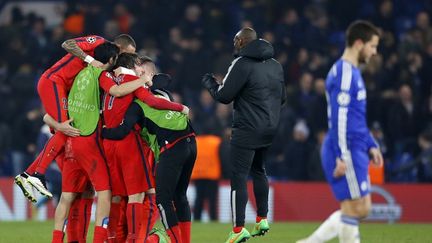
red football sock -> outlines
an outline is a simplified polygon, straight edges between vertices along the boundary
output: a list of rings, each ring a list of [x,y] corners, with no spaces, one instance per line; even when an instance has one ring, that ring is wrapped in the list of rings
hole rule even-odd
[[[243,226],[239,226],[241,227],[233,227],[233,231],[234,233],[238,233],[242,231],[241,230],[245,227]]]
[[[141,229],[137,240],[140,242],[144,241],[147,236],[152,229],[157,220],[158,214],[157,205],[156,207],[155,199],[155,195],[150,194],[146,194],[143,204],[143,216],[142,220]]]
[[[167,228],[167,233],[171,241],[171,243],[182,243],[182,235],[180,229],[178,225],[177,225],[168,229]]]
[[[27,168],[26,172],[31,175],[32,174],[36,172],[37,172],[41,174],[45,174],[46,170],[51,162],[56,158],[58,154],[64,150],[64,147],[66,142],[67,136],[60,132],[56,132],[47,142],[44,148],[33,163]]]
[[[127,216],[126,214],[127,219],[128,231],[127,242],[134,243],[137,239],[138,235],[140,231],[143,215],[143,207],[142,203],[128,203],[127,208]]]
[[[258,223],[263,219],[267,219],[267,217],[264,217],[256,216],[256,223]]]
[[[52,235],[53,233],[52,243],[63,243],[64,233],[60,230],[53,230]]]
[[[85,242],[87,237],[87,234],[90,222],[92,205],[94,200],[92,199],[85,199],[81,198],[79,204],[78,225],[77,230],[78,228],[78,234],[80,242]]]
[[[101,226],[95,226],[94,234],[93,243],[104,243],[107,239],[108,238],[107,229]]]
[[[116,237],[116,231],[119,220],[120,214],[120,203],[111,203],[109,219],[108,230],[108,242],[116,243],[117,242]]]
[[[127,222],[126,217],[127,201],[127,197],[123,197],[120,203],[120,210],[118,223],[116,229],[116,234],[117,242],[124,242],[126,241],[127,233]]]
[[[184,243],[190,243],[191,227],[191,222],[189,221],[185,221],[187,222],[179,222],[179,226],[181,231],[182,241]]]
[[[72,204],[68,215],[68,220],[66,228],[67,242],[78,242],[79,240],[78,228],[79,220],[79,212],[80,198],[76,198]]]
[[[148,236],[145,242],[146,243],[159,243],[159,239],[158,235],[154,234],[149,236]]]

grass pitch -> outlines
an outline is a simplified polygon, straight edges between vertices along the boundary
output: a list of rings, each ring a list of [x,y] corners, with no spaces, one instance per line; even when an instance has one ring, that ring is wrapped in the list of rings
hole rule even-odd
[[[432,243],[432,224],[385,224],[363,223],[360,227],[362,243],[406,243],[410,242],[415,243]],[[0,222],[0,243],[16,243],[20,242],[43,243],[51,242],[51,232],[53,225],[53,221],[42,222],[30,221],[24,222]],[[263,237],[253,238],[246,242],[252,243],[256,242],[269,243],[291,243],[308,235],[320,224],[318,223],[275,223],[270,225],[271,229],[269,233]],[[192,228],[192,243],[223,243],[226,239],[231,228],[229,224],[209,223],[193,223]],[[88,243],[91,242],[92,228],[90,228]],[[247,227],[249,229],[253,226],[249,224]],[[338,242],[336,239],[330,242]]]

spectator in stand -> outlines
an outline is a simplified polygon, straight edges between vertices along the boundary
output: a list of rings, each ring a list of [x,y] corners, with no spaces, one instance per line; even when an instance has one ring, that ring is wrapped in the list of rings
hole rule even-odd
[[[206,135],[201,135],[196,137],[197,143],[197,156],[191,178],[194,182],[196,190],[196,198],[193,213],[195,221],[202,221],[202,212],[204,207],[204,203],[207,202],[209,215],[211,221],[217,221],[217,202],[218,196],[219,180],[221,177],[221,164],[219,156],[219,150],[222,139],[218,136],[210,134]]]

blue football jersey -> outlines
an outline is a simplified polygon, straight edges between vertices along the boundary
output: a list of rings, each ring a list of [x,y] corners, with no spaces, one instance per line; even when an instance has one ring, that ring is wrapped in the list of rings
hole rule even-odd
[[[326,81],[326,92],[328,107],[329,135],[337,146],[334,147],[336,153],[340,158],[345,150],[349,150],[353,146],[359,145],[360,146],[365,145],[367,149],[374,147],[378,147],[371,135],[367,126],[366,115],[366,89],[359,69],[350,63],[341,59],[339,59],[332,67],[327,76]]]

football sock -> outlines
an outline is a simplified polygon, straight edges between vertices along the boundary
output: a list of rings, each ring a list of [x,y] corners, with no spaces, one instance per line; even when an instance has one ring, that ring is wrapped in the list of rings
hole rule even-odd
[[[178,225],[176,225],[166,230],[167,233],[171,241],[171,243],[182,243],[182,238],[180,229]]]
[[[104,243],[107,239],[107,229],[102,226],[95,226],[94,234],[93,243]]]
[[[190,243],[191,241],[190,242],[191,236],[190,238],[191,230],[191,222],[189,221],[185,221],[187,222],[179,222],[179,226],[181,231],[182,241],[184,243]]]
[[[155,195],[151,194],[146,194],[143,204],[143,214],[141,227],[138,239],[139,242],[143,242],[144,240],[148,235],[156,222],[158,216],[158,212],[155,200]]]
[[[52,235],[53,233],[52,243],[63,243],[64,233],[62,231],[58,230],[53,230],[53,231]]]
[[[360,239],[359,228],[358,223],[359,225],[359,220],[356,218],[345,215],[341,215],[341,225],[339,229],[339,239],[340,243],[360,243]]]
[[[338,233],[341,223],[341,212],[342,211],[338,210],[334,212],[321,224],[317,230],[315,230],[309,238],[310,239],[314,241],[321,242],[325,242],[330,240],[334,238],[338,235]]]
[[[128,231],[127,242],[130,243],[135,243],[137,239],[138,234],[140,230],[143,216],[143,210],[142,203],[128,203],[127,208],[127,213],[126,215],[127,219]]]
[[[236,233],[240,233],[241,231],[244,227],[245,226],[241,226],[237,227],[233,227],[233,232]]]
[[[79,214],[80,202],[80,198],[76,198],[73,202],[69,211],[68,220],[68,222],[66,228],[67,242],[78,242],[79,240],[78,226],[79,222]]]
[[[117,227],[119,220],[120,214],[120,210],[121,208],[120,203],[111,203],[109,219],[108,232],[108,242],[116,243],[117,242],[116,237],[116,233]]]
[[[93,201],[93,199],[85,199],[81,198],[79,204],[78,225],[77,230],[78,228],[78,234],[80,241],[81,242],[85,242],[87,235],[91,217],[91,212]]]

